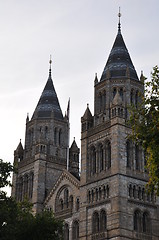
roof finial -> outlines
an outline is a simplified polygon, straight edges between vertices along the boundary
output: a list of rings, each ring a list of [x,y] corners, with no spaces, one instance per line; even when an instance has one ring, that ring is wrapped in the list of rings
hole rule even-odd
[[[121,33],[121,25],[120,21],[121,15],[120,8],[119,6],[119,11],[118,15],[119,19],[118,28],[118,33]]]
[[[51,56],[50,54],[50,58],[49,65],[50,63],[49,74],[49,78],[51,78],[51,65],[52,63]]]

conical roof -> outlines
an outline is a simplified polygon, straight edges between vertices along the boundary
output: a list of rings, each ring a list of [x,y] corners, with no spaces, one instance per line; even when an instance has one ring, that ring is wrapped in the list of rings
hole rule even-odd
[[[15,151],[17,154],[23,154],[23,147],[21,142],[21,138],[20,141],[20,142],[17,147]]]
[[[126,72],[127,68],[129,68],[130,74],[130,78],[132,79],[139,80],[135,69],[131,59],[128,51],[121,33],[120,24],[120,22],[119,21],[118,28],[118,32],[114,43],[109,56],[100,80],[101,81],[105,80],[108,77],[106,76],[110,76],[110,78],[120,78],[118,77],[126,78],[127,76]]]
[[[46,84],[44,89],[42,93],[38,103],[32,117],[32,119],[39,118],[49,118],[52,116],[54,116],[55,119],[63,119],[63,116],[58,99],[53,83],[51,75],[51,69],[50,67],[49,73],[49,77]]]
[[[92,118],[92,115],[89,108],[89,106],[87,103],[87,107],[84,114],[82,118],[84,120],[90,120],[91,122]]]
[[[75,151],[79,150],[79,149],[75,140],[75,137],[70,148],[70,150]]]

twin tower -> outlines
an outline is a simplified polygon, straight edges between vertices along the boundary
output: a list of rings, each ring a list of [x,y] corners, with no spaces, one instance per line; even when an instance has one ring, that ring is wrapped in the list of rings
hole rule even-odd
[[[54,210],[55,216],[64,220],[64,239],[67,240],[105,240],[103,239],[119,240],[138,239],[155,240],[159,239],[159,201],[153,193],[148,193],[144,187],[148,180],[148,175],[145,169],[145,162],[142,147],[130,141],[127,137],[132,132],[128,122],[129,118],[129,113],[128,108],[132,104],[137,107],[140,100],[139,95],[144,92],[144,78],[142,73],[140,79],[138,77],[123,39],[121,32],[121,27],[119,22],[117,35],[109,56],[100,79],[96,76],[94,82],[94,114],[92,114],[88,105],[81,121],[81,174],[79,174],[79,149],[74,139],[70,149],[68,144],[69,140],[69,116],[68,112],[63,116],[55,89],[53,84],[50,67],[48,79],[39,101],[31,119],[27,116],[26,123],[26,131],[24,148],[20,142],[14,153],[14,163],[19,171],[13,175],[13,181],[12,194],[18,202],[27,197],[33,204],[33,209],[35,213],[41,211],[45,208]]]

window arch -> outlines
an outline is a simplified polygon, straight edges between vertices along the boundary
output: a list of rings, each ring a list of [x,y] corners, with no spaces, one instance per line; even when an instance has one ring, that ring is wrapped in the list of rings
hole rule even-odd
[[[137,209],[134,213],[134,230],[138,232],[142,231],[141,230],[141,212],[138,210]]]
[[[62,130],[60,128],[59,133],[59,145],[61,145],[62,137]]]
[[[122,100],[123,102],[123,88],[120,88],[119,93]]]
[[[102,144],[100,144],[99,149],[99,155],[100,167],[100,171],[104,170],[104,153]]]
[[[99,214],[100,213],[96,212],[93,214],[92,223],[92,232],[95,233],[99,232]]]
[[[78,240],[79,238],[79,223],[77,220],[73,222],[72,229],[72,240]]]
[[[65,222],[64,229],[64,240],[69,240],[69,225],[66,223]]]
[[[106,214],[105,210],[102,210],[100,214],[100,231],[105,231],[106,229],[106,223],[107,221]]]
[[[64,203],[66,208],[68,208],[69,200],[69,192],[67,188],[64,190]]]
[[[130,100],[131,106],[134,102],[134,92],[132,88],[130,96]]]
[[[54,131],[54,143],[56,146],[57,142],[57,128],[55,128]]]
[[[113,90],[113,99],[115,97],[117,90],[115,87]]]
[[[148,212],[144,212],[143,215],[143,232],[146,233],[150,232],[150,217]]]
[[[111,146],[110,141],[107,141],[106,146],[106,156],[107,168],[109,169],[111,166]]]
[[[95,174],[96,172],[96,151],[94,145],[91,149],[91,153],[92,165],[91,163],[92,167],[92,173]]]
[[[79,198],[77,198],[76,201],[76,211],[79,211],[80,203]]]
[[[135,160],[136,166],[136,170],[140,170],[139,159],[139,147],[136,143],[135,145]]]
[[[131,166],[131,150],[130,141],[127,141],[126,144],[126,151],[127,163],[127,167],[130,168]]]

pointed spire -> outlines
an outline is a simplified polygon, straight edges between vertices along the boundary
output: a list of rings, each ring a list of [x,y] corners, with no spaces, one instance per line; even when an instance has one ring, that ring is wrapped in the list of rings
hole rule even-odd
[[[130,78],[131,78],[138,81],[139,80],[135,69],[131,59],[127,48],[124,41],[123,37],[121,33],[121,25],[120,20],[121,16],[120,9],[119,7],[119,11],[118,15],[119,19],[118,28],[118,33],[115,39],[114,43],[107,61],[103,72],[100,81],[102,81],[107,79],[122,78],[127,78],[126,73],[127,67],[129,68],[130,74]]]
[[[53,83],[51,75],[51,66],[52,62],[51,57],[50,55],[50,59],[49,64],[50,64],[49,73],[49,77],[42,93],[36,108],[32,117],[32,119],[39,118],[50,118],[63,119],[63,116],[58,99]]]
[[[95,77],[94,84],[96,85],[98,82],[97,72],[96,74],[95,72]]]
[[[121,15],[120,8],[119,6],[119,11],[118,15],[119,19],[118,28],[118,34],[122,33],[121,32],[121,25],[120,21]]]
[[[49,78],[51,79],[52,78],[51,75],[51,67],[52,61],[51,56],[50,54],[50,58],[49,65],[50,63],[49,74]]]

